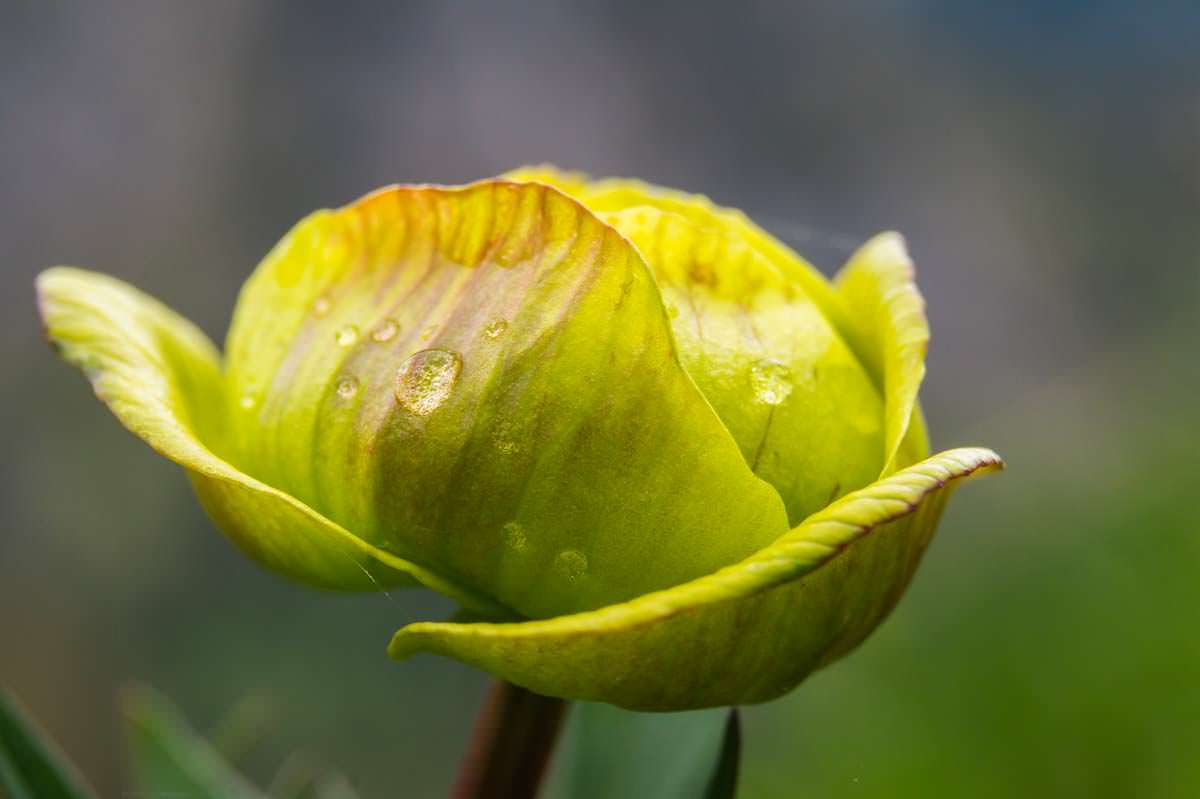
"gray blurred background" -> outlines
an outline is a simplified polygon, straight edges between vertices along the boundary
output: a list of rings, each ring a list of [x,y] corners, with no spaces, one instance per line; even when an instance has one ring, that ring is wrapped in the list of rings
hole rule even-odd
[[[238,287],[260,257],[300,216],[394,181],[468,182],[531,161],[675,184],[742,208],[830,273],[870,233],[893,227],[909,236],[934,332],[924,399],[937,447],[987,443],[1009,459],[1009,473],[958,494],[913,588],[892,618],[861,650],[779,702],[748,710],[744,796],[1200,796],[1200,526],[1196,522],[1200,321],[1200,6],[1187,3],[1050,2],[634,3],[488,4],[72,3],[9,1],[0,6],[0,402],[5,450],[0,462],[0,680],[40,717],[105,796],[119,796],[126,768],[115,708],[120,686],[134,678],[155,684],[222,741],[263,784],[289,755],[346,771],[364,797],[441,795],[447,787],[486,680],[461,665],[427,657],[395,665],[383,653],[391,632],[407,621],[445,614],[449,604],[419,592],[356,598],[318,594],[261,572],[210,529],[181,473],[125,431],[40,340],[31,284],[40,267],[67,262],[116,274],[159,297],[222,340]],[[260,715],[267,738],[250,749],[238,743],[239,721]]]

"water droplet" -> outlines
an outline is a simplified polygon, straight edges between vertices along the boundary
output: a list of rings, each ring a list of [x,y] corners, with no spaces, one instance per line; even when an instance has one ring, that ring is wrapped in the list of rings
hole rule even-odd
[[[374,330],[371,335],[372,340],[379,343],[383,343],[391,340],[400,332],[400,324],[395,320],[389,318],[380,323]]]
[[[322,317],[328,313],[331,307],[331,303],[329,299],[325,297],[318,297],[315,301],[312,309],[315,316]]]
[[[350,399],[357,393],[359,385],[357,379],[350,377],[344,377],[338,381],[336,388],[337,395],[344,399]]]
[[[348,324],[338,329],[336,333],[336,341],[339,346],[343,347],[347,347],[351,346],[357,342],[359,335],[359,330],[354,324]]]
[[[676,305],[670,304],[666,304],[666,312],[669,319],[674,319],[678,317],[679,313],[679,309]]]
[[[757,401],[773,406],[782,404],[792,392],[794,388],[791,373],[787,366],[779,362],[770,360],[763,360],[755,363],[751,370],[751,385]]]
[[[425,328],[422,332],[420,337],[421,341],[428,341],[436,335],[437,331],[436,325],[432,325]]]
[[[422,416],[430,414],[443,404],[453,391],[462,367],[462,359],[457,353],[439,349],[429,349],[417,352],[406,361],[398,371],[395,390],[395,395],[400,404],[411,413]]]
[[[257,402],[256,398],[251,394],[244,394],[239,401],[239,406],[245,410],[251,410],[256,406]]]
[[[484,332],[487,337],[491,339],[495,339],[504,334],[508,327],[508,322],[503,319],[498,319],[491,322],[485,327]]]
[[[505,545],[516,552],[521,552],[527,547],[528,541],[524,528],[517,521],[510,521],[504,525],[502,529]]]
[[[574,583],[586,575],[588,567],[588,561],[585,554],[577,550],[568,549],[560,552],[556,557],[554,565],[555,569],[570,582]]]

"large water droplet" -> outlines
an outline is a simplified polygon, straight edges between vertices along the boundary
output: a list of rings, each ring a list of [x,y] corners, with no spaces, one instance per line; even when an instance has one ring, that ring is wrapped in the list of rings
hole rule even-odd
[[[528,541],[524,528],[517,521],[510,521],[504,525],[502,529],[505,545],[515,552],[521,552],[527,547]]]
[[[396,382],[395,395],[400,404],[411,413],[422,416],[430,414],[443,404],[453,391],[462,367],[462,359],[456,352],[439,349],[429,349],[416,352],[399,369]]]
[[[794,387],[791,373],[787,366],[779,362],[770,360],[763,360],[754,364],[751,370],[751,386],[758,401],[773,406],[783,403],[792,392]]]
[[[318,297],[313,304],[312,310],[315,316],[322,317],[328,313],[331,307],[331,303],[329,299],[325,297]]]
[[[336,388],[337,395],[343,399],[350,399],[357,393],[359,385],[358,381],[353,377],[344,377],[338,381]]]
[[[354,324],[348,324],[339,328],[336,333],[336,341],[339,346],[344,347],[349,347],[357,342],[359,335],[359,330]]]
[[[496,339],[505,333],[508,327],[508,322],[503,319],[498,319],[491,322],[485,327],[484,332],[487,337],[491,339]]]
[[[394,338],[400,332],[400,324],[395,320],[389,318],[380,323],[373,331],[371,335],[372,340],[379,343],[384,343]]]
[[[588,567],[588,561],[586,555],[579,550],[567,549],[558,553],[554,563],[554,568],[570,582],[574,583],[586,575]]]

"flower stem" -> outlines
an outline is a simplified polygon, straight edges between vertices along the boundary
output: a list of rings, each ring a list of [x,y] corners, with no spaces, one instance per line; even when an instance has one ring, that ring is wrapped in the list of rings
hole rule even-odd
[[[479,716],[453,792],[454,799],[483,799],[491,797],[504,797],[508,799],[531,799],[536,796],[560,730],[567,706],[564,700],[542,696],[503,681],[495,681]]]

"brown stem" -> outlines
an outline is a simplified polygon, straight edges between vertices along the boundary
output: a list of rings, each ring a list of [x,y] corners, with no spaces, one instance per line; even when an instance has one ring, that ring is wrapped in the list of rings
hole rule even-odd
[[[503,681],[495,681],[492,686],[475,728],[453,792],[454,799],[487,799],[494,797],[509,799],[532,799],[536,795],[552,753],[567,705],[564,700],[542,696]]]

